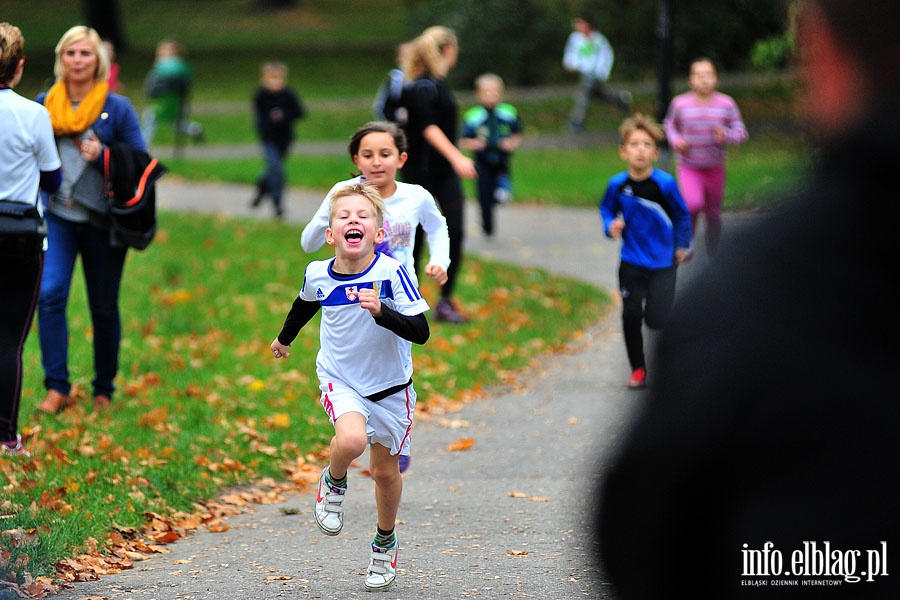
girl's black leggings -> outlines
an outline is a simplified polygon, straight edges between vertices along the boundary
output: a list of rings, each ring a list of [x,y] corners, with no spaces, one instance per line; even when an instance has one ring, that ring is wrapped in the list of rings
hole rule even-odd
[[[2,257],[4,274],[2,287],[0,293],[0,441],[15,441],[18,428],[18,417],[21,395],[23,368],[22,354],[25,342],[30,330],[37,305],[44,262],[44,250],[36,249],[33,253],[23,257]]]

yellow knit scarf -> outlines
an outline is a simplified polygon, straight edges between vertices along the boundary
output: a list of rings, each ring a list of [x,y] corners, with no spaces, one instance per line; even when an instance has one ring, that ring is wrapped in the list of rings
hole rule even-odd
[[[108,84],[104,82],[96,83],[85,98],[79,103],[78,110],[73,109],[65,84],[61,81],[57,81],[47,93],[44,103],[50,115],[54,133],[58,136],[76,134],[86,131],[100,117],[108,92]]]

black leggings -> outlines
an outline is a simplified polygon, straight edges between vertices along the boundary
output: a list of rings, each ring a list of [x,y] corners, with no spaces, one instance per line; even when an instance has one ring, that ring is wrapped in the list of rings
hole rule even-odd
[[[0,297],[0,441],[15,441],[18,428],[18,417],[21,395],[23,369],[22,354],[26,338],[30,331],[37,305],[44,262],[44,251],[37,249],[29,256],[12,258],[4,257],[2,293]]]
[[[632,369],[646,366],[645,361],[642,328],[644,321],[650,329],[661,329],[669,316],[675,298],[676,266],[662,269],[649,269],[622,262],[619,268],[619,281],[622,298],[622,308],[623,330],[629,361]]]
[[[464,218],[464,201],[460,179],[455,173],[451,172],[445,175],[429,176],[419,181],[406,181],[419,184],[432,194],[437,202],[447,222],[450,246],[449,251],[450,265],[447,271],[448,279],[440,292],[441,297],[448,299],[452,297],[463,256]],[[421,227],[417,227],[416,240],[414,251],[414,257],[417,273],[421,274],[420,262],[421,250],[425,242],[425,237]]]

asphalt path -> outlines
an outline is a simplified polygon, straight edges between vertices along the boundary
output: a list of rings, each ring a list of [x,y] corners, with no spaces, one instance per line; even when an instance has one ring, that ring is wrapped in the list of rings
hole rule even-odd
[[[383,598],[614,598],[596,563],[597,549],[590,532],[597,511],[592,492],[627,425],[638,396],[624,386],[629,373],[620,326],[616,288],[618,243],[604,238],[596,210],[513,204],[498,208],[496,238],[488,240],[480,233],[476,204],[467,205],[466,253],[579,278],[610,291],[614,302],[606,309],[598,302],[596,323],[565,352],[541,358],[539,366],[520,372],[514,384],[496,388],[485,398],[467,404],[460,411],[416,422],[413,433],[412,466],[406,474],[397,530],[401,546],[397,580]],[[219,534],[201,530],[169,546],[170,552],[136,563],[134,569],[78,584],[55,597],[65,600],[105,598],[123,600],[224,599],[260,600],[284,597],[336,599],[366,596],[363,584],[375,519],[373,482],[357,469],[351,469],[344,530],[337,538],[320,534],[313,519],[313,494],[292,494],[283,504],[250,506],[245,513],[226,519],[230,529]],[[160,210],[182,210],[270,218],[269,206],[250,210],[251,187],[190,183],[167,177],[158,186]],[[286,201],[287,220],[297,223],[297,234],[321,202],[322,193],[291,189]],[[449,451],[447,447],[461,439],[476,440],[468,451]],[[697,258],[678,275],[685,281],[703,265]]]

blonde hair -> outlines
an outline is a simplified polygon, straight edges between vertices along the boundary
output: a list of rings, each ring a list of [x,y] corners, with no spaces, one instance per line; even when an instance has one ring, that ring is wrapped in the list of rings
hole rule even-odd
[[[458,40],[453,30],[443,26],[433,26],[428,28],[418,37],[412,40],[410,50],[404,57],[402,69],[407,79],[414,80],[427,73],[440,78],[446,78],[448,68],[444,60],[443,53],[448,46],[458,49]]]
[[[505,87],[503,79],[499,75],[492,73],[484,73],[476,78],[475,83],[475,89],[478,90],[488,85],[493,84],[499,87],[502,93]]]
[[[640,113],[637,113],[632,116],[625,119],[619,129],[621,143],[625,144],[633,132],[639,130],[645,131],[654,141],[659,146],[665,139],[664,131],[660,125],[650,118]]]
[[[110,60],[102,39],[95,29],[85,26],[79,25],[71,28],[63,34],[55,49],[56,58],[54,68],[54,72],[58,80],[64,80],[66,74],[62,56],[70,46],[84,40],[88,40],[97,58],[97,68],[93,78],[96,83],[108,80],[110,65]]]
[[[337,201],[343,198],[353,196],[361,196],[370,202],[375,212],[375,216],[377,227],[381,228],[383,225],[385,209],[384,202],[377,187],[369,183],[357,183],[341,187],[332,194],[331,199],[329,215],[329,227],[333,224],[335,216]]]
[[[262,77],[270,73],[282,76],[282,77],[287,78],[288,74],[288,67],[284,62],[278,61],[268,61],[263,63],[260,70]]]
[[[15,76],[19,63],[24,55],[24,39],[19,28],[6,22],[0,23],[0,83],[5,84],[12,81]]]

